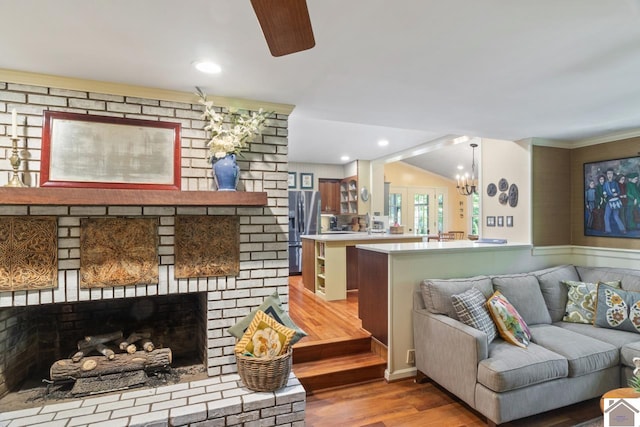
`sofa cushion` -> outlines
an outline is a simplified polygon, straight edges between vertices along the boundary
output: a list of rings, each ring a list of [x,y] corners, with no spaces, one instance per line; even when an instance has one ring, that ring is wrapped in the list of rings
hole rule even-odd
[[[529,344],[531,336],[526,323],[513,306],[499,291],[495,291],[486,303],[489,312],[494,322],[501,337],[506,341],[520,347],[526,348]]]
[[[531,273],[538,279],[539,284],[546,306],[553,322],[561,321],[564,315],[567,301],[567,287],[562,282],[567,280],[576,281],[580,279],[575,267],[572,265],[562,265],[556,267],[535,271]]]
[[[592,325],[564,322],[560,321],[553,324],[555,326],[587,336],[610,344],[619,349],[629,343],[640,342],[640,334],[625,331],[608,329],[595,327]]]
[[[530,274],[519,274],[515,275],[506,275],[494,276],[492,279],[494,290],[500,291],[516,309],[528,325],[541,324],[551,324],[551,318],[547,309],[537,278]]]
[[[504,392],[568,376],[568,361],[560,355],[533,343],[526,349],[514,346],[500,339],[496,339],[489,347],[488,357],[479,363],[477,379],[479,383],[496,392]]]
[[[631,332],[640,332],[640,293],[627,291],[619,289],[600,283],[597,289],[597,301],[594,325],[605,328],[625,330]]]
[[[625,366],[635,369],[635,365],[633,362],[633,358],[640,357],[640,341],[630,343],[626,344],[621,348],[620,355],[620,363]]]
[[[577,377],[618,365],[619,361],[619,353],[618,348],[612,345],[578,333],[551,325],[536,325],[531,327],[532,342],[566,358],[568,362],[568,377]]]
[[[440,314],[444,314],[454,319],[458,319],[451,300],[452,295],[462,293],[471,288],[477,288],[488,298],[493,292],[491,280],[488,276],[477,276],[472,278],[450,279],[426,279],[421,284],[421,289],[425,306],[430,313]]]
[[[496,328],[486,306],[486,302],[487,298],[476,288],[472,288],[461,294],[453,295],[451,300],[456,311],[457,316],[461,322],[467,325],[486,333],[488,338],[488,344],[493,341],[497,334]]]
[[[622,289],[628,290],[636,292],[640,292],[640,270],[621,268],[593,267],[585,267],[577,266],[576,269],[579,275],[581,281],[594,283],[620,280]]]
[[[563,283],[568,286],[567,298],[567,302],[565,314],[562,320],[567,322],[593,324],[595,315],[595,310],[597,298],[597,284],[577,281],[564,281]],[[620,281],[613,281],[605,283],[608,285],[620,289]]]

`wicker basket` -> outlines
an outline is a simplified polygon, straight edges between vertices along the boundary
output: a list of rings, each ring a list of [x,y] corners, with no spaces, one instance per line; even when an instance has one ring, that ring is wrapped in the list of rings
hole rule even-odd
[[[404,226],[391,226],[390,229],[390,234],[403,234],[404,232]]]
[[[290,347],[287,353],[276,357],[272,359],[261,359],[236,353],[237,367],[239,376],[246,387],[251,390],[263,392],[274,391],[285,386],[287,382],[291,369],[292,363],[292,351]]]

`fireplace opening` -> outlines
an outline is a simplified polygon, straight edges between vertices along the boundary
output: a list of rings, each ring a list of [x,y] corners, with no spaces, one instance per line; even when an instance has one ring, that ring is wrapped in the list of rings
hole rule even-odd
[[[0,362],[0,412],[11,411],[71,399],[141,387],[155,387],[206,378],[206,293],[117,299],[11,308],[0,310],[0,349],[4,355]],[[91,341],[84,355],[78,354],[78,341],[86,342],[85,337],[99,337],[97,341]],[[140,338],[128,348],[118,345],[129,338]],[[115,339],[93,346],[94,342]],[[149,360],[158,362],[153,366],[148,364]],[[96,375],[85,372],[95,370]],[[146,366],[140,370],[139,363]]]

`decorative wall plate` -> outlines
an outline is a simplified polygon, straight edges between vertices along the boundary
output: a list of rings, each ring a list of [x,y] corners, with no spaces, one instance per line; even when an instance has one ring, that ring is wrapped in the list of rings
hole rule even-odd
[[[361,189],[360,196],[363,202],[364,201],[368,201],[369,197],[369,192],[367,188],[363,186]]]
[[[503,179],[500,179],[498,185],[498,189],[501,191],[507,191],[507,190],[509,186],[508,182],[505,178],[501,178]]]
[[[518,188],[516,184],[512,184],[509,189],[508,196],[509,201],[509,205],[512,207],[516,207],[518,202]]]
[[[492,197],[496,195],[497,193],[497,188],[495,184],[494,183],[490,183],[487,187],[487,195],[490,197]]]
[[[508,200],[509,197],[507,193],[504,192],[499,195],[499,200],[500,204],[504,205],[507,204]]]

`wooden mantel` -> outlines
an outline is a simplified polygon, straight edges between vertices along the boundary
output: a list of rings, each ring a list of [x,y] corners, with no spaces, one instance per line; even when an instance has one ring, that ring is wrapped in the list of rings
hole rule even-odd
[[[267,202],[267,192],[249,192],[239,191],[233,192],[211,191],[140,190],[134,189],[65,188],[36,187],[24,188],[0,187],[0,205],[59,205],[68,206],[91,205],[114,205],[119,206],[128,205],[145,206],[265,206]]]

